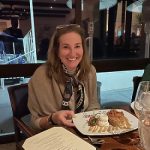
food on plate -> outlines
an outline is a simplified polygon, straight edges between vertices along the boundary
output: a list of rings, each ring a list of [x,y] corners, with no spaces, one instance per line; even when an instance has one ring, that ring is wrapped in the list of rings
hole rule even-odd
[[[118,111],[114,109],[111,110],[107,112],[108,118],[109,123],[113,126],[116,127],[118,127],[122,129],[127,129],[131,128],[131,125],[126,117],[125,117],[123,112],[122,111]]]
[[[97,113],[97,114],[90,116],[89,120],[88,121],[88,125],[90,126],[89,131],[94,132],[99,132],[99,133],[103,132],[107,132],[107,131],[109,127],[108,117],[107,114]]]
[[[91,115],[88,120],[88,124],[89,128],[88,130],[92,132],[96,132],[100,133],[107,132],[113,132],[117,131],[121,129],[127,129],[131,128],[131,125],[126,117],[125,117],[123,112],[122,111],[118,111],[114,109],[109,110],[107,113],[99,113]]]
[[[94,132],[102,133],[107,132],[113,133],[114,132],[120,129],[118,128],[120,127],[115,127],[111,125],[107,126],[102,126],[94,125],[96,126],[91,126],[89,127],[89,131]]]
[[[108,117],[106,114],[96,113],[98,114],[93,115],[89,118],[88,125],[91,126],[97,126],[95,125],[102,126],[109,126]]]

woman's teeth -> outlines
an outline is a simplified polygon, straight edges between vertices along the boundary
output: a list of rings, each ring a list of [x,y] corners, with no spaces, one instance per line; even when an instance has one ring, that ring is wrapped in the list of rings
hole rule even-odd
[[[75,58],[70,58],[67,60],[71,61],[75,61],[77,59]]]

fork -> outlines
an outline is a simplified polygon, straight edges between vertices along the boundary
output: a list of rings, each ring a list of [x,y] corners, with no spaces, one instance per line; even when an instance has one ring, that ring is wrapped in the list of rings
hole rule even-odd
[[[95,137],[97,138],[93,137],[95,138],[93,138],[89,136],[87,136],[90,141],[93,145],[95,144],[96,145],[100,145],[105,143],[105,140],[100,138]]]

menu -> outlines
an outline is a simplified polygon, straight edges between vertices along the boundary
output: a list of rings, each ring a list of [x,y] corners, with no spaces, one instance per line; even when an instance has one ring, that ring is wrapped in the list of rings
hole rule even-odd
[[[47,130],[33,136],[25,140],[24,145],[23,143],[23,148],[26,150],[43,150],[41,149],[48,150],[84,150],[82,149],[91,150],[96,150],[96,148],[87,142],[77,136],[66,129],[62,127],[54,127]]]

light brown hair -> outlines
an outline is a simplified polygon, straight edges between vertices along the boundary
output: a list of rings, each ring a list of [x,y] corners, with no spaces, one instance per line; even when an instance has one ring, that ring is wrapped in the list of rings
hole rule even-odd
[[[85,41],[85,36],[84,31],[79,25],[73,24],[69,24],[71,25],[63,25],[56,27],[56,29],[51,39],[48,51],[48,59],[46,65],[47,63],[47,72],[49,77],[51,78],[53,76],[56,80],[60,81],[58,82],[64,81],[64,74],[62,68],[62,64],[60,58],[58,57],[59,45],[59,38],[63,35],[70,32],[74,32],[80,35],[82,40],[83,52],[83,56],[81,61],[78,67],[79,67],[80,71],[78,78],[80,80],[84,80],[87,76],[90,70],[90,65],[91,65],[87,50],[86,44]]]

